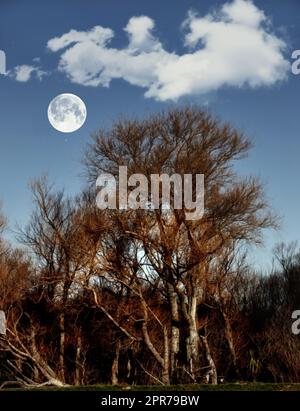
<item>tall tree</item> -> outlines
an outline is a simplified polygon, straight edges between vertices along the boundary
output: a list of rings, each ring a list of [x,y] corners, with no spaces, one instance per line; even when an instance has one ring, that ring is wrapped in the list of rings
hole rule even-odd
[[[109,173],[115,176],[119,187],[119,166],[128,166],[128,176],[138,172],[146,177],[150,188],[152,174],[180,175],[183,181],[185,174],[204,174],[205,200],[204,214],[199,219],[188,220],[186,207],[181,210],[174,207],[175,188],[171,187],[171,200],[167,212],[161,200],[158,210],[118,210],[110,213],[112,227],[118,227],[122,233],[139,247],[139,254],[150,268],[153,278],[157,278],[160,292],[168,301],[171,321],[170,348],[170,365],[172,378],[176,376],[176,369],[183,367],[194,381],[199,373],[200,346],[206,358],[211,371],[212,382],[217,383],[216,368],[212,357],[205,325],[198,322],[197,308],[205,301],[209,281],[214,265],[214,261],[226,250],[238,245],[242,242],[261,242],[262,229],[275,226],[275,220],[266,203],[262,186],[258,179],[252,177],[240,178],[234,170],[234,162],[244,157],[247,153],[251,145],[247,138],[228,124],[222,124],[207,113],[195,107],[187,107],[152,116],[145,120],[120,120],[107,131],[102,130],[98,132],[88,150],[85,161],[90,182],[94,184],[100,173]],[[185,356],[181,351],[185,345]],[[196,194],[193,186],[194,199]],[[146,199],[151,202],[150,196]]]

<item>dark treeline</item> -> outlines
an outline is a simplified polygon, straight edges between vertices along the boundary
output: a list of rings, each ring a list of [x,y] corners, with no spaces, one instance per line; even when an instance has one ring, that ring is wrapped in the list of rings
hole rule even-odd
[[[241,178],[235,171],[234,163],[246,155],[251,145],[245,136],[227,124],[223,124],[197,108],[186,108],[157,115],[143,121],[121,119],[110,130],[97,133],[87,150],[84,161],[88,184],[84,192],[72,199],[55,190],[45,177],[32,182],[34,209],[27,226],[19,232],[20,249],[12,247],[2,238],[0,245],[0,307],[7,316],[7,335],[1,338],[0,378],[2,382],[13,381],[26,385],[45,384],[171,384],[232,381],[296,382],[300,378],[299,342],[291,330],[291,313],[300,307],[300,258],[295,246],[278,246],[275,251],[276,267],[267,275],[259,275],[248,265],[247,246],[261,243],[263,229],[276,227],[276,218],[268,208],[260,181],[254,177]],[[187,219],[186,209],[165,208],[161,202],[159,209],[100,210],[96,205],[95,182],[100,173],[111,173],[117,180],[120,165],[128,166],[128,175],[141,172],[149,182],[151,174],[205,174],[205,208],[203,216],[197,220]],[[5,230],[5,219],[1,218],[1,231]],[[175,193],[172,185],[171,198]]]

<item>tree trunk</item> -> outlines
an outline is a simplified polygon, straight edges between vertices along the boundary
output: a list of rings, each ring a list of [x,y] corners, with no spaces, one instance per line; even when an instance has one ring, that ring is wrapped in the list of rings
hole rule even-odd
[[[31,329],[31,351],[34,352],[35,348],[35,340],[36,336],[35,335],[35,330],[33,326]],[[34,363],[33,368],[33,380],[37,382],[39,381],[39,372],[38,368],[37,368]]]
[[[75,373],[75,385],[80,385],[82,381],[81,361],[81,348],[82,343],[80,331],[79,332],[77,339],[76,356],[75,362],[76,366]]]
[[[206,358],[210,368],[209,374],[211,378],[211,383],[215,385],[219,384],[218,383],[217,375],[217,371],[213,358],[212,358],[210,349],[207,338],[206,336],[201,336],[205,349]]]
[[[197,327],[197,323],[196,319],[197,315],[197,296],[195,295],[191,297],[189,303],[186,297],[182,298],[182,309],[186,320],[188,324],[188,328],[189,334],[186,341],[187,360],[189,372],[194,381],[196,378],[195,372],[199,365],[199,349],[200,341]]]
[[[170,366],[169,355],[169,344],[168,331],[166,327],[165,326],[163,331],[164,337],[164,345],[163,364],[162,381],[164,385],[169,385],[170,383],[170,375],[169,370]]]
[[[170,346],[171,350],[170,355],[170,369],[172,383],[175,376],[177,366],[179,349],[180,345],[179,317],[178,302],[178,297],[174,289],[173,285],[168,284],[169,301],[171,309],[171,342]]]
[[[59,318],[60,324],[59,323],[60,329],[60,337],[59,356],[59,376],[62,381],[65,382],[65,365],[64,361],[65,353],[65,314],[61,313]]]
[[[111,379],[112,385],[118,385],[119,381],[118,380],[119,362],[120,346],[120,340],[118,339],[116,343],[115,350],[115,356],[113,360],[111,371]]]
[[[225,336],[228,344],[232,359],[233,364],[237,377],[241,378],[240,372],[237,363],[237,357],[234,343],[234,339],[231,324],[229,319],[226,313],[223,309],[221,309],[225,325]]]
[[[199,364],[199,338],[198,331],[196,325],[196,324],[192,319],[189,325],[189,335],[187,339],[187,358],[189,367],[189,371],[191,375],[195,379],[196,379],[196,375],[195,374],[197,367]]]
[[[47,382],[43,384],[45,384],[59,386],[63,386],[65,385],[64,381],[61,380],[54,371],[41,356],[36,345],[35,334],[34,332],[34,337],[32,341],[32,353],[29,355],[41,374],[42,375],[47,379]],[[13,347],[14,348],[12,344],[10,344],[10,349],[11,347],[14,351]],[[28,355],[30,353],[26,353],[28,357]],[[17,351],[20,352],[20,350]]]
[[[148,330],[148,308],[145,300],[141,297],[141,303],[144,315],[143,323],[142,326],[142,330],[145,344],[156,359],[162,368],[162,382],[165,386],[170,384],[169,369],[170,364],[169,363],[169,344],[168,333],[167,328],[160,323],[160,325],[162,328],[164,341],[163,348],[163,355],[161,355],[154,345],[150,337]]]

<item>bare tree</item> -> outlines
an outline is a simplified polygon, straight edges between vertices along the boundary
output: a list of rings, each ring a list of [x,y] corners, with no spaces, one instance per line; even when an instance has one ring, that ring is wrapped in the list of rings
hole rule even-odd
[[[197,306],[204,301],[207,288],[207,281],[213,262],[225,249],[241,242],[252,242],[259,243],[261,239],[261,229],[275,226],[275,219],[268,209],[260,182],[255,178],[239,178],[234,171],[233,166],[234,161],[243,157],[250,147],[249,141],[240,133],[227,124],[222,125],[208,114],[196,108],[188,108],[181,110],[174,110],[154,116],[144,121],[119,121],[108,131],[101,131],[94,137],[94,141],[88,150],[85,160],[90,181],[94,182],[101,171],[113,174],[118,181],[119,165],[128,166],[128,174],[141,173],[145,175],[150,185],[151,174],[163,173],[172,174],[205,174],[205,212],[201,219],[195,221],[187,220],[185,210],[175,210],[171,203],[168,212],[163,211],[162,203],[158,210],[130,210],[112,213],[112,223],[121,226],[124,233],[138,243],[153,273],[159,280],[162,293],[168,298],[172,327],[170,339],[170,361],[172,372],[176,368],[181,336],[179,324],[179,320],[184,321],[189,331],[186,343],[186,369],[194,380],[199,368],[199,352],[201,344],[197,322]],[[204,341],[204,350],[208,351],[208,342]],[[208,361],[213,368],[211,355]]]
[[[73,297],[77,295],[77,284],[84,266],[86,253],[81,237],[80,213],[74,202],[65,198],[63,191],[54,192],[53,187],[48,183],[47,178],[44,177],[32,183],[32,191],[36,207],[31,217],[29,225],[20,234],[20,240],[30,248],[34,255],[39,267],[39,275],[36,281],[41,285],[43,295],[48,301],[49,305],[59,310],[58,320],[60,332],[59,355],[59,369],[58,374],[61,381],[66,382],[65,367],[66,321],[69,304]]]

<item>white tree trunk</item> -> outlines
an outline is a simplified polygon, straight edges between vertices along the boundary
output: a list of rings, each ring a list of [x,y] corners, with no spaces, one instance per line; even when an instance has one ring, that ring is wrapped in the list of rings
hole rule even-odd
[[[217,375],[217,371],[214,360],[213,360],[208,342],[206,336],[201,336],[205,349],[206,358],[210,368],[209,374],[211,378],[211,383],[215,385],[219,384],[218,383]]]
[[[170,364],[171,378],[173,378],[176,370],[177,364],[177,357],[179,352],[180,342],[179,318],[178,299],[176,291],[175,293],[174,287],[170,284],[168,284],[168,289],[169,299],[171,310],[171,340],[170,349],[171,347],[170,354]]]

